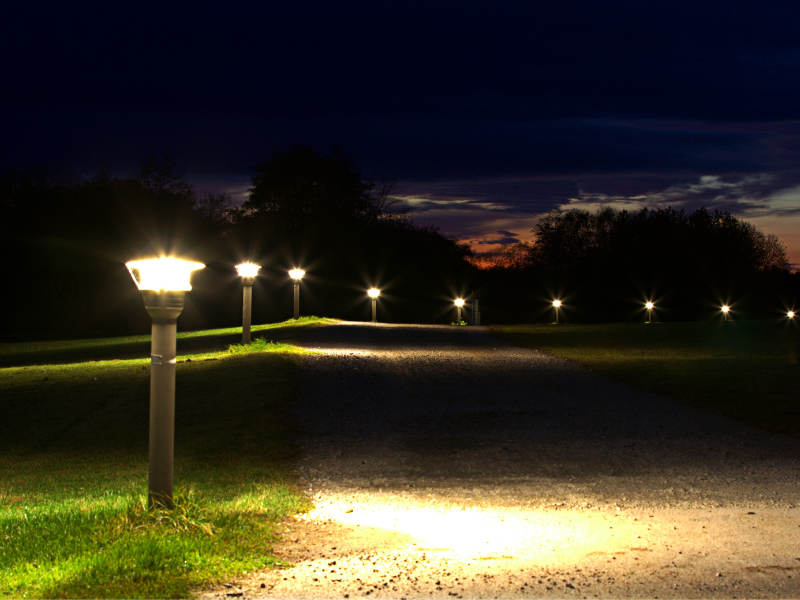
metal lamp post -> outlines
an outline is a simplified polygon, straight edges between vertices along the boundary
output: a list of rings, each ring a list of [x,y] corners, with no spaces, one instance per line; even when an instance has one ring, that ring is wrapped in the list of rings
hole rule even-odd
[[[204,264],[170,257],[160,257],[131,261],[126,264],[144,299],[145,307],[152,319],[149,451],[149,507],[160,505],[172,508],[173,487],[174,434],[176,347],[177,318],[183,310],[185,292],[191,290],[190,276],[193,271],[204,268]]]
[[[455,300],[455,304],[457,308],[457,319],[456,324],[459,325],[461,324],[461,310],[464,305],[464,300],[459,298]]]
[[[648,301],[645,306],[646,306],[647,311],[648,315],[648,322],[652,323],[652,313],[654,306],[653,302]]]
[[[553,304],[555,311],[555,323],[559,325],[559,309],[561,305],[561,301],[559,300],[554,300],[552,304]]]
[[[238,273],[242,277],[243,291],[243,306],[242,329],[242,344],[248,344],[251,340],[251,320],[252,288],[260,266],[252,263],[243,263],[235,267]]]
[[[305,275],[305,271],[300,269],[295,268],[289,271],[289,275],[294,281],[294,319],[299,319],[299,287],[300,279]]]
[[[368,295],[371,299],[372,307],[372,322],[377,322],[377,299],[381,291],[375,288],[373,288],[368,290]]]

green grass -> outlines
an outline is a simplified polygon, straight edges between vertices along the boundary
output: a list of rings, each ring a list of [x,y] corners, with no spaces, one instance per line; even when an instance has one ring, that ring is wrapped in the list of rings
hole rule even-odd
[[[294,395],[298,347],[255,339],[251,346],[240,347],[240,329],[181,334],[178,348],[175,441],[176,512],[154,513],[146,510],[148,446],[149,344],[144,337],[27,343],[0,344],[0,502],[0,598],[187,597],[194,586],[279,564],[270,549],[278,522],[286,516],[309,508],[307,499],[295,488],[291,473],[296,450],[286,410]],[[287,341],[306,327],[327,323],[320,318],[254,328],[254,335]]]
[[[539,349],[544,352],[576,361],[594,371],[657,393],[673,397],[690,404],[732,417],[744,423],[771,431],[800,437],[800,365],[798,361],[798,326],[785,321],[757,321],[685,323],[497,326],[491,329],[497,337],[512,344]]]
[[[89,339],[4,343],[0,343],[0,367],[40,364],[70,363],[148,357],[150,353],[150,334],[144,335]],[[241,327],[178,333],[177,350],[179,355],[192,356],[222,349],[229,345],[241,342]],[[253,339],[261,337],[279,342],[289,342],[296,341],[304,329],[337,322],[333,319],[316,317],[311,316],[272,324],[254,325],[251,329]]]

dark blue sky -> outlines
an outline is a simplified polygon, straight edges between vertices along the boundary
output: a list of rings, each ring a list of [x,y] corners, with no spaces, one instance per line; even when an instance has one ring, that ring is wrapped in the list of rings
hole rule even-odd
[[[337,145],[354,154],[364,172],[396,179],[413,204],[417,222],[432,223],[481,249],[526,238],[537,216],[555,207],[640,206],[710,207],[728,210],[780,236],[789,246],[793,262],[800,261],[800,9],[795,2],[684,2],[430,3],[340,3],[269,2],[113,3],[27,3],[4,9],[0,54],[3,73],[1,167],[47,163],[89,172],[106,165],[121,173],[133,171],[149,154],[171,153],[198,188],[242,194],[249,182],[249,166],[269,156],[270,150],[307,142],[325,151]]]

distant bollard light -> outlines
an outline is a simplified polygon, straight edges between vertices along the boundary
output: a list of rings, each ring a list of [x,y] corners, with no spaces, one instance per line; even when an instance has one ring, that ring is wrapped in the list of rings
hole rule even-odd
[[[243,307],[242,330],[242,344],[248,344],[251,340],[251,316],[252,294],[252,289],[255,279],[260,268],[260,265],[249,263],[243,263],[235,267],[238,273],[242,277],[243,289]]]
[[[647,310],[647,317],[648,315],[647,321],[651,323],[652,323],[652,313],[654,306],[653,302],[647,301],[649,302],[646,302],[645,306]]]
[[[299,319],[299,283],[301,278],[305,275],[305,271],[301,269],[296,268],[289,271],[289,275],[294,281],[293,287],[294,289],[294,308],[293,319]]]
[[[724,320],[727,321],[729,320],[729,315],[730,307],[724,304],[721,308],[723,315]]]
[[[131,261],[125,264],[143,296],[146,309],[152,318],[149,449],[149,507],[159,505],[172,507],[173,491],[174,438],[176,343],[177,318],[183,310],[185,292],[191,291],[190,276],[193,271],[204,268],[205,264],[167,256],[155,256]]]
[[[555,323],[559,325],[559,310],[561,305],[561,301],[559,300],[554,300],[552,304],[555,310]]]
[[[380,294],[380,290],[374,288],[370,288],[367,293],[371,300],[372,308],[372,322],[377,322],[377,299]]]
[[[465,303],[463,299],[459,298],[455,300],[455,304],[457,308],[457,319],[456,324],[459,325],[461,324],[461,310]]]

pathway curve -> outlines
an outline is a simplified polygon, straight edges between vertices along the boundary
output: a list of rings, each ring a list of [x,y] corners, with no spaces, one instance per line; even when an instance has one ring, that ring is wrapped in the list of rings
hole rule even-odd
[[[321,352],[303,358],[301,399],[294,416],[304,448],[298,475],[317,508],[287,526],[277,550],[297,566],[284,571],[263,573],[205,595],[288,598],[595,597],[800,597],[800,442],[770,435],[596,375],[568,361],[498,342],[485,328],[344,323],[310,330],[302,344]]]

